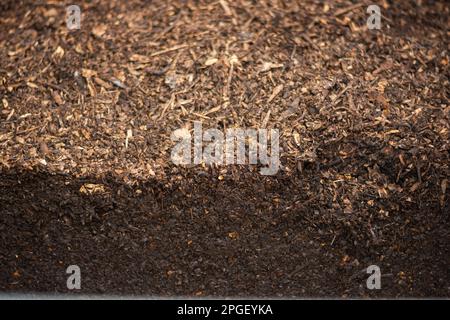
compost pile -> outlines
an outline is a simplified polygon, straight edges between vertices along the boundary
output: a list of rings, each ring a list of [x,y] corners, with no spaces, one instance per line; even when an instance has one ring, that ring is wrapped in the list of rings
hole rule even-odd
[[[4,292],[66,292],[67,266],[79,265],[82,275],[82,293],[211,296],[449,296],[449,189],[449,40],[449,3],[442,1],[379,1],[382,17],[380,30],[369,30],[366,24],[369,2],[333,1],[186,1],[92,1],[79,3],[82,16],[80,30],[68,30],[65,18],[67,1],[10,1],[0,3],[0,289]],[[178,128],[192,129],[194,121],[202,121],[203,128],[272,128],[280,130],[281,167],[275,176],[262,176],[257,165],[176,166],[171,160],[171,133]],[[382,275],[382,290],[366,289],[367,266],[379,265]]]

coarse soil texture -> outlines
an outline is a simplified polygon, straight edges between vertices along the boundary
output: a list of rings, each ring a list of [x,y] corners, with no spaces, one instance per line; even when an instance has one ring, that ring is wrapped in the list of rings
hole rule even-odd
[[[4,0],[0,2],[0,291],[4,293],[23,292],[90,294],[99,293],[156,296],[379,297],[450,297],[450,177],[449,35],[449,4],[445,1],[376,1],[382,13],[380,29],[369,29],[367,8],[373,1],[290,1],[286,0],[154,1],[77,1],[81,11],[80,29],[68,30],[65,10],[73,1],[22,1]],[[205,127],[224,131],[229,128],[278,129],[281,165],[275,176],[260,175],[260,165],[175,165],[171,159],[172,133],[181,127],[192,131],[197,120]],[[66,268],[77,264],[81,271],[81,290],[68,291]],[[381,271],[381,290],[369,290],[366,285],[369,265],[378,265]]]

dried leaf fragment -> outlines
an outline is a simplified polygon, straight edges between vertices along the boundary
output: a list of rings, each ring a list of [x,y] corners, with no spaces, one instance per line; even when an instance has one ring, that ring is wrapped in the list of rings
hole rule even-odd
[[[281,84],[274,88],[274,89],[271,95],[268,100],[268,104],[269,103],[282,91],[284,87],[283,84]]]
[[[64,103],[63,99],[61,97],[58,92],[54,91],[52,92],[52,96],[56,104],[61,105],[65,104]]]
[[[217,63],[218,59],[213,57],[208,58],[205,62],[205,66],[210,66],[216,63]]]
[[[96,26],[95,25],[93,29],[92,28],[92,32],[95,36],[100,37],[102,37],[105,33],[107,29],[107,26],[104,24],[100,24]]]
[[[238,238],[239,236],[238,232],[234,231],[229,233],[228,232],[228,237],[234,240]]]
[[[130,58],[130,61],[135,62],[145,63],[149,63],[151,61],[150,58],[144,55],[137,54],[133,54]]]
[[[90,69],[82,68],[82,70],[81,75],[86,78],[90,78],[97,75],[96,71]]]
[[[86,183],[81,186],[79,190],[80,193],[85,194],[91,195],[94,194],[105,193],[105,189],[104,185],[100,184],[96,184]]]

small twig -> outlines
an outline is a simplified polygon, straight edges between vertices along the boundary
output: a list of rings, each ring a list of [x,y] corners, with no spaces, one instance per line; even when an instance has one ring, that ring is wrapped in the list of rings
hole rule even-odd
[[[152,53],[150,56],[151,57],[157,56],[163,54],[174,51],[182,49],[189,47],[189,45],[179,45],[171,48],[166,49]]]
[[[367,5],[364,3],[359,3],[354,5],[353,5],[336,11],[334,15],[336,17],[340,16],[341,15],[354,10],[361,7]]]
[[[36,81],[40,84],[44,86],[47,86],[52,88],[63,92],[67,94],[69,94],[67,90],[63,88],[62,87],[55,84],[48,83],[40,81]]]

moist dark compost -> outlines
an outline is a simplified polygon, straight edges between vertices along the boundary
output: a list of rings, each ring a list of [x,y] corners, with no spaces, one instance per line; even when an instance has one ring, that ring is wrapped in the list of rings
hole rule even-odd
[[[80,1],[81,28],[69,31],[66,22],[67,1],[5,1],[0,2],[0,292],[95,294],[93,293],[157,296],[378,297],[450,297],[450,201],[450,164],[449,45],[449,4],[445,1],[376,1],[382,13],[380,29],[368,29],[367,1],[248,1],[244,0],[196,1]],[[276,175],[261,175],[259,165],[177,165],[171,160],[172,132],[181,128],[192,130],[197,120],[206,128],[279,129],[280,166]],[[76,264],[81,270],[81,290],[68,290],[66,268]],[[381,269],[381,290],[367,289],[367,268],[373,264]]]

